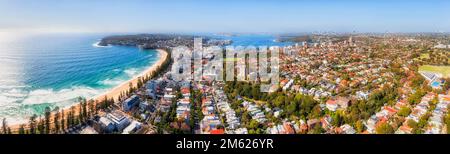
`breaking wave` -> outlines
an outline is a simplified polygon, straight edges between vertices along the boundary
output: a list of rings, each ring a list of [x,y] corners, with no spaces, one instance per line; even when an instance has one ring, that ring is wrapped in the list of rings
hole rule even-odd
[[[72,102],[78,98],[79,97],[91,98],[101,93],[103,90],[96,89],[89,87],[71,87],[73,88],[59,90],[47,89],[40,89],[34,90],[28,93],[27,97],[22,101],[22,104],[33,104],[52,103],[62,103],[68,101]]]
[[[77,101],[78,97],[83,97],[89,99],[94,97],[106,91],[106,89],[95,89],[90,87],[80,86],[75,86],[70,88],[58,90],[50,89],[41,89],[31,90],[17,89],[3,90],[0,94],[0,114],[3,118],[7,118],[9,124],[17,124],[25,122],[27,118],[34,114],[38,115],[42,114],[43,109],[48,106],[52,108],[57,106],[61,108],[68,107],[72,105]]]
[[[136,68],[131,68],[129,69],[128,69],[124,71],[129,77],[133,77],[139,75],[139,73],[142,73]]]
[[[120,84],[126,81],[127,80],[119,79],[109,79],[110,78],[97,82],[100,84],[108,86],[115,86]]]
[[[105,48],[112,47],[110,45],[104,46],[99,45],[100,41],[96,42],[91,45],[94,47],[101,48]]]

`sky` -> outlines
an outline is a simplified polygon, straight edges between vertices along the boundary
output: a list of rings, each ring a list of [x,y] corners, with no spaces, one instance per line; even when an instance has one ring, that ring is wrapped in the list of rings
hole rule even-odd
[[[62,0],[0,0],[0,32],[30,31],[49,32],[182,32],[272,32],[279,33],[325,31],[342,32],[450,32],[450,2],[445,0],[332,0],[204,0]]]

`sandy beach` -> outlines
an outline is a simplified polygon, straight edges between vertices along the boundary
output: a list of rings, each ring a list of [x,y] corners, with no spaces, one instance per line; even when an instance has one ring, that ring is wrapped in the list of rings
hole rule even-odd
[[[156,49],[159,55],[159,60],[155,63],[145,70],[140,74],[125,82],[124,82],[110,90],[104,93],[93,98],[87,98],[87,100],[93,100],[96,102],[100,102],[104,100],[105,96],[109,99],[113,98],[117,103],[119,97],[121,93],[127,91],[130,87],[129,88],[130,82],[134,88],[137,87],[138,79],[139,77],[143,77],[149,75],[157,70],[157,68],[161,66],[168,57],[168,55],[167,51],[160,49]],[[11,129],[13,133],[17,133],[19,129],[21,124],[17,124],[9,126]],[[76,117],[79,113],[80,104],[78,103],[74,103],[75,111],[75,115]],[[69,111],[72,106],[71,106],[64,108],[64,115],[68,115]],[[51,122],[53,123],[53,118],[51,118]],[[28,123],[24,123],[27,127]]]
[[[153,72],[155,72],[158,67],[161,66],[167,57],[167,52],[161,49],[157,49],[158,52],[160,56],[158,61],[155,63],[150,67],[137,76],[136,76],[129,80],[115,87],[109,91],[94,98],[93,100],[95,101],[95,100],[100,102],[100,101],[104,100],[105,96],[109,99],[114,98],[115,101],[118,101],[118,98],[121,93],[122,92],[126,91],[129,89],[129,85],[130,83],[135,87],[137,86],[138,80],[139,77],[143,77],[149,75]]]

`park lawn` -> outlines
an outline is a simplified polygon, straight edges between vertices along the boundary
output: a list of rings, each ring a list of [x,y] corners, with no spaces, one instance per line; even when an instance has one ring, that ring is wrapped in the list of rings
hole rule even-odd
[[[429,58],[429,53],[424,53],[422,54],[418,57],[414,58],[414,60],[420,60],[429,59],[430,57]]]
[[[248,101],[253,102],[256,104],[260,105],[261,106],[265,105],[267,102],[265,101],[256,100],[246,97],[243,98]]]
[[[422,59],[429,59],[430,58],[429,53],[423,53],[425,54],[421,54],[420,57]]]
[[[425,71],[430,72],[439,73],[443,75],[443,77],[450,77],[450,66],[438,66],[428,65],[424,65],[419,67],[419,71]]]

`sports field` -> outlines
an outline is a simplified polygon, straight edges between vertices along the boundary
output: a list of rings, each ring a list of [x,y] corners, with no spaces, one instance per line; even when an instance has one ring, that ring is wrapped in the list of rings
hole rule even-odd
[[[450,66],[438,66],[428,65],[424,65],[419,67],[419,71],[426,71],[428,72],[439,73],[443,75],[443,77],[450,77]]]

